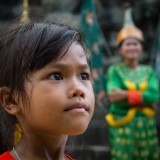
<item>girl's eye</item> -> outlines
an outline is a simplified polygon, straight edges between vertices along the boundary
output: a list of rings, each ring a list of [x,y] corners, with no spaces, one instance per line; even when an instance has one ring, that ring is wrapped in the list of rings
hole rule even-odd
[[[61,74],[59,73],[53,73],[49,78],[49,79],[56,80],[62,80],[63,78]]]
[[[83,80],[89,80],[90,79],[90,75],[87,73],[84,73],[80,74],[80,79]]]

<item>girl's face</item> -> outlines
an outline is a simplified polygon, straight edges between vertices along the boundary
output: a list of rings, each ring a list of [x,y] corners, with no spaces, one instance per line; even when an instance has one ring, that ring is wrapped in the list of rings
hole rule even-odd
[[[87,128],[89,122],[93,114],[95,101],[94,96],[93,90],[91,82],[90,71],[89,67],[87,63],[86,56],[81,46],[74,42],[63,57],[56,61],[53,61],[43,68],[29,75],[29,81],[26,81],[25,83],[27,94],[29,98],[29,106],[22,104],[22,117],[21,121],[24,130],[28,130],[34,134],[49,136],[54,135],[65,135],[63,134],[72,135],[77,135],[83,133]]]
[[[122,42],[120,49],[120,52],[122,56],[124,59],[125,60],[138,60],[142,52],[142,44],[136,39],[133,38],[129,38],[125,40]]]

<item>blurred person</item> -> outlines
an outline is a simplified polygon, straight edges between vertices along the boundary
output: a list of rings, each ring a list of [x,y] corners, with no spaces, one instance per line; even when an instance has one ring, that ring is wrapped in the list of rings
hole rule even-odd
[[[110,148],[112,160],[159,160],[158,146],[158,142],[156,124],[155,117],[155,109],[154,107],[159,97],[159,86],[157,77],[153,70],[150,66],[139,64],[139,60],[141,55],[143,51],[143,43],[144,39],[142,31],[136,27],[131,25],[123,27],[118,34],[117,39],[119,46],[119,51],[122,58],[122,62],[114,64],[109,67],[107,75],[106,90],[110,104],[109,108],[108,113],[105,117],[109,125],[109,134]]]

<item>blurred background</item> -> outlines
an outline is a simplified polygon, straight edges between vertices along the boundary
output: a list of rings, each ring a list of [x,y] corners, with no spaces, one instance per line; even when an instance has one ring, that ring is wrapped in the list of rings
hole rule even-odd
[[[35,18],[54,21],[68,24],[81,30],[92,55],[92,60],[90,64],[93,77],[93,83],[96,99],[95,111],[89,127],[86,132],[86,133],[70,140],[67,146],[67,151],[74,157],[78,157],[77,160],[99,160],[110,159],[107,131],[107,124],[104,118],[108,107],[109,103],[105,94],[105,80],[107,68],[112,64],[120,61],[116,39],[117,34],[123,26],[125,13],[126,8],[131,7],[131,17],[135,25],[143,31],[145,39],[144,44],[144,52],[141,58],[140,63],[151,65],[154,69],[160,80],[160,0],[0,0],[0,28],[6,23],[22,16],[21,21]],[[160,114],[160,105],[157,103],[157,116],[156,114],[158,135],[160,138],[160,119],[158,115]]]

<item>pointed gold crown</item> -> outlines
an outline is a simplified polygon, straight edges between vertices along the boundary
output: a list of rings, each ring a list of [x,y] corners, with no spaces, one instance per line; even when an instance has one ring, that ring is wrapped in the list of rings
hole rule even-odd
[[[20,20],[21,22],[25,22],[29,21],[29,7],[28,0],[23,0],[23,8],[22,15]]]
[[[144,37],[142,31],[135,26],[132,19],[131,14],[131,8],[127,8],[125,11],[124,24],[123,28],[120,31],[117,36],[117,41],[119,45],[124,39],[128,38],[132,37],[130,38],[135,38],[141,41],[145,40],[144,39]]]

